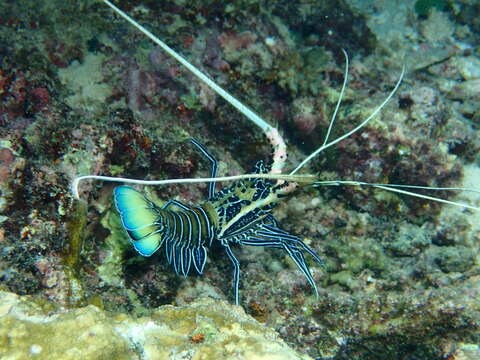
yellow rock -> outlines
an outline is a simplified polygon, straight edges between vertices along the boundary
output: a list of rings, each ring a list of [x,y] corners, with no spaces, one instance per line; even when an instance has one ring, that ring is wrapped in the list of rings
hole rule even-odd
[[[60,359],[65,360],[76,359],[142,359],[175,360],[179,359],[206,360],[238,359],[259,360],[307,360],[312,358],[297,353],[286,345],[273,330],[264,326],[245,313],[241,307],[233,306],[225,302],[211,299],[202,299],[183,307],[163,306],[153,311],[149,316],[134,318],[127,314],[110,314],[92,305],[81,308],[67,310],[63,309],[52,310],[52,305],[47,304],[40,306],[29,298],[0,291],[0,358],[8,360],[39,359]]]

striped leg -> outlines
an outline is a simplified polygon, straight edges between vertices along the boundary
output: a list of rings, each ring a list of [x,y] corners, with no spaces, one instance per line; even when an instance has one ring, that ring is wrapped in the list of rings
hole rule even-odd
[[[257,231],[257,235],[262,238],[270,239],[269,238],[279,239],[283,242],[289,244],[299,251],[298,247],[309,253],[313,258],[319,265],[323,266],[325,265],[322,259],[309,247],[298,237],[294,235],[292,235],[285,231],[276,227],[269,225],[263,227],[264,230]]]
[[[202,274],[206,262],[207,252],[202,239],[202,235],[203,223],[206,228],[207,239],[210,245],[214,235],[213,227],[207,214],[202,207],[189,207],[176,200],[170,200],[162,206],[162,211],[172,206],[176,206],[183,211],[171,212],[172,216],[175,220],[172,225],[173,231],[171,232],[173,236],[169,237],[166,242],[165,251],[168,262],[172,264],[177,274],[181,272],[185,277],[188,273],[192,262],[198,274]],[[188,242],[182,244],[181,248],[176,239],[182,239],[186,240],[188,236]]]
[[[317,299],[319,297],[317,288],[308,266],[305,262],[305,259],[301,251],[300,252],[296,246],[293,247],[286,243],[282,243],[284,249],[294,261],[306,278],[313,290]]]
[[[209,153],[205,146],[201,144],[196,140],[192,138],[188,140],[197,147],[210,161],[212,165],[211,170],[211,178],[215,178],[217,176],[217,172],[218,168],[217,161],[214,156]],[[215,188],[216,182],[211,182],[209,183],[208,192],[208,200],[212,200],[214,198],[215,194]]]
[[[175,205],[183,210],[187,210],[189,209],[187,206],[176,200],[170,199],[160,208],[164,210],[167,209],[172,205]]]
[[[231,249],[228,244],[229,243],[225,243],[221,244],[225,247],[226,252],[234,267],[234,280],[233,278],[234,285],[234,289],[235,305],[239,305],[239,284],[240,268],[239,263]]]
[[[316,297],[318,298],[318,290],[315,283],[308,266],[302,253],[294,243],[289,243],[282,239],[273,239],[267,240],[253,237],[248,240],[242,240],[241,245],[262,246],[277,248],[281,248],[285,250],[296,264],[305,277],[312,288]],[[315,260],[319,258],[315,253]],[[324,264],[321,261],[320,259],[320,264]],[[305,247],[307,246],[302,243]],[[310,248],[309,250],[313,252]]]
[[[260,224],[259,229],[253,234],[246,239],[240,241],[241,245],[262,246],[277,248],[281,248],[286,251],[306,278],[313,290],[318,299],[318,290],[304,257],[302,250],[308,252],[313,258],[317,262],[321,265],[324,265],[323,262],[314,251],[301,241],[301,239],[284,231],[276,226],[277,223],[273,217],[267,217],[266,219],[267,224]]]

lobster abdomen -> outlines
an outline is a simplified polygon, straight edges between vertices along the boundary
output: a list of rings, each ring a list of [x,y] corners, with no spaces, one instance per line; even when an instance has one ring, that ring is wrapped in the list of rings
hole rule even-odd
[[[161,207],[149,200],[141,193],[129,186],[119,186],[114,189],[114,200],[122,221],[123,226],[136,250],[143,256],[151,256],[164,244],[167,260],[174,268],[177,274],[187,275],[192,263],[199,275],[203,273],[207,255],[206,247],[210,246],[215,234],[215,228],[214,223],[210,218],[209,212],[201,206],[194,207],[185,205],[176,201],[170,201]],[[176,207],[175,211],[172,207]]]

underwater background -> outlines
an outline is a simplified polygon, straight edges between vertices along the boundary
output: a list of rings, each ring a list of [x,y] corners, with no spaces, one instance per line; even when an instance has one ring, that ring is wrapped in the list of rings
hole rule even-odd
[[[320,293],[316,300],[306,279],[284,251],[257,247],[234,247],[241,266],[240,308],[232,305],[232,266],[222,250],[209,249],[204,275],[176,276],[161,250],[150,258],[141,257],[130,245],[111,200],[114,185],[97,181],[81,182],[81,202],[74,199],[69,185],[76,176],[92,174],[148,179],[209,177],[209,163],[186,139],[197,138],[219,161],[219,176],[249,173],[259,159],[271,164],[272,149],[263,133],[234,109],[99,0],[0,1],[0,358],[5,359],[320,359],[480,359],[480,212],[364,187],[302,187],[273,211],[283,229],[302,238],[326,263],[322,268],[306,257]],[[322,153],[302,173],[318,174],[322,179],[480,189],[480,3],[476,0],[362,0],[320,1],[119,0],[114,3],[282,132],[288,146],[287,172],[322,144],[343,84],[345,61],[342,48],[350,55],[349,83],[333,129],[332,139],[349,131],[370,115],[394,87],[405,64],[407,72],[396,95],[364,129]],[[207,184],[148,187],[142,189],[160,205],[172,198],[192,205],[206,201]],[[480,196],[473,192],[435,192],[421,192],[480,207]]]

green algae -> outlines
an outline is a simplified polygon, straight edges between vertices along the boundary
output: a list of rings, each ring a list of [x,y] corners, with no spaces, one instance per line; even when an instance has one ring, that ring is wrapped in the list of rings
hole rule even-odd
[[[448,7],[448,1],[444,0],[418,0],[415,2],[414,9],[418,16],[427,16],[433,8],[442,11],[446,10]]]
[[[478,287],[478,278],[472,280],[455,290],[441,289],[434,291],[418,291],[407,294],[393,292],[383,293],[378,292],[362,293],[346,296],[342,293],[331,293],[314,308],[314,316],[319,323],[324,325],[328,332],[323,335],[321,344],[317,349],[324,357],[335,353],[341,359],[398,359],[408,357],[425,356],[419,358],[432,360],[441,358],[443,346],[454,343],[460,337],[471,343],[478,342],[479,307],[475,304],[475,292],[467,290]],[[467,304],[475,306],[464,306]]]
[[[447,273],[456,272],[464,273],[471,269],[475,264],[475,258],[476,254],[473,253],[471,249],[464,246],[444,246],[439,248],[435,258],[436,263],[437,263],[441,270]]]
[[[128,240],[125,232],[122,226],[119,216],[111,209],[106,212],[101,221],[102,226],[109,230],[110,234],[105,239],[102,245],[103,250],[107,254],[97,269],[100,278],[107,284],[118,287],[124,286],[123,271],[122,273],[123,256],[126,250],[131,246]]]
[[[137,294],[131,289],[125,287],[125,277],[123,268],[126,263],[124,257],[127,250],[131,249],[131,245],[127,235],[121,223],[120,216],[110,207],[105,213],[100,222],[102,226],[110,232],[101,245],[101,250],[104,254],[103,259],[96,270],[102,281],[107,285],[117,289],[120,293],[122,297],[126,298],[133,307],[132,312],[137,316],[143,316],[151,311],[144,307]],[[134,263],[139,261],[143,261],[143,257],[137,256],[128,261]],[[103,309],[104,303],[101,298],[92,300],[95,306],[99,301]]]
[[[83,285],[79,275],[81,259],[81,253],[84,246],[84,242],[86,234],[87,218],[87,205],[82,202],[76,202],[74,212],[68,217],[67,226],[69,236],[63,252],[63,260],[65,267],[63,271],[68,280],[68,287],[67,291],[69,304],[75,306],[83,303],[85,294]]]
[[[70,217],[70,219],[67,223],[67,227],[69,234],[69,241],[64,250],[64,261],[66,265],[75,271],[78,271],[80,255],[84,244],[87,221],[87,205],[83,202],[76,202],[74,213]]]
[[[190,89],[190,93],[189,94],[185,94],[181,96],[181,99],[186,108],[190,110],[197,111],[201,110],[202,106],[201,102],[199,100],[199,95],[195,93],[193,89]]]

